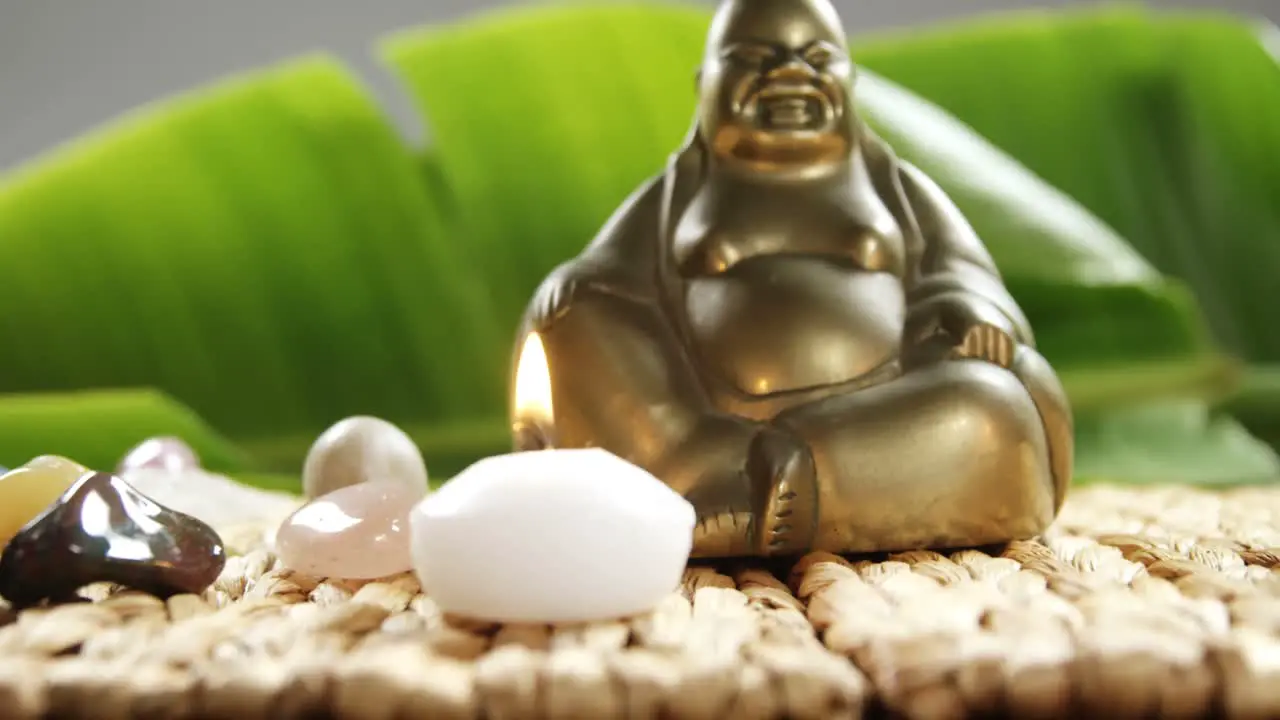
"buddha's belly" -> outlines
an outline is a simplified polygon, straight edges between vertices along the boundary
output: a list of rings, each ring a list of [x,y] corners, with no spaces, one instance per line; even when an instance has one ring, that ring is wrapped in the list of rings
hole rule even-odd
[[[896,356],[904,319],[904,298],[900,281],[892,275],[862,271],[817,258],[798,256],[762,256],[739,263],[722,275],[689,280],[686,290],[686,306],[692,350],[709,374],[747,396],[760,398],[846,383],[865,375]]]

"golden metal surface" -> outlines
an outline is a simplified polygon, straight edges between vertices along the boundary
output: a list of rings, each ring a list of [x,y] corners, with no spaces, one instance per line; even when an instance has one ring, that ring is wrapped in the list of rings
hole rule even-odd
[[[1063,501],[1072,466],[1072,418],[1064,393],[1049,364],[1036,352],[1030,327],[973,229],[935,183],[897,155],[856,117],[852,66],[839,20],[828,0],[726,0],[712,22],[699,78],[699,105],[692,131],[663,173],[636,190],[580,255],[556,269],[535,294],[520,328],[511,411],[516,448],[600,446],[649,470],[689,499],[699,511],[695,556],[791,554],[813,549],[842,552],[979,545],[1034,536],[1051,523]]]

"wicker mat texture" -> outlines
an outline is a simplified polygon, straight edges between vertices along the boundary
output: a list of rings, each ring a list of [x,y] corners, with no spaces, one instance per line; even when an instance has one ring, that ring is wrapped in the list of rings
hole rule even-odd
[[[610,718],[1045,717],[1280,717],[1280,489],[1239,489],[1220,494],[1183,488],[1129,489],[1090,486],[1074,493],[1059,522],[1043,540],[989,549],[845,559],[821,553],[775,567],[756,565],[690,568],[682,588],[647,617],[573,627],[489,626],[442,616],[409,575],[371,583],[321,581],[284,571],[249,535],[207,595],[161,599],[91,587],[89,602],[15,612],[0,607],[0,717],[198,718]]]

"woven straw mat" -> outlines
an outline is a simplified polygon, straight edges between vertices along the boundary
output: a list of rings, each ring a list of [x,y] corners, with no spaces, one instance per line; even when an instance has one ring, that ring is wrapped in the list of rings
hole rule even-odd
[[[238,544],[220,579],[205,595],[160,599],[105,587],[88,589],[89,601],[16,613],[0,605],[0,717],[401,718],[525,717],[802,718],[878,716],[931,718],[988,717],[1280,717],[1280,489],[1246,488],[1219,493],[1183,488],[1129,489],[1090,487],[1078,490],[1044,540],[952,553],[918,552],[852,560],[819,553],[775,567],[751,565],[690,568],[682,587],[646,617],[578,626],[490,626],[443,616],[410,575],[369,583],[320,580],[285,571],[253,538]]]

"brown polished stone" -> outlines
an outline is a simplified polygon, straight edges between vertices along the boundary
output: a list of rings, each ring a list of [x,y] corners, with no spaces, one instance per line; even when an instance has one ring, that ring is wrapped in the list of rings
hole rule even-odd
[[[163,597],[175,594],[203,592],[218,576],[226,561],[221,539],[212,528],[198,520],[156,504],[120,478],[107,473],[96,473],[82,477],[53,504],[19,531],[0,554],[0,595],[15,605],[32,604],[42,600],[67,598],[84,585],[108,581]]]

